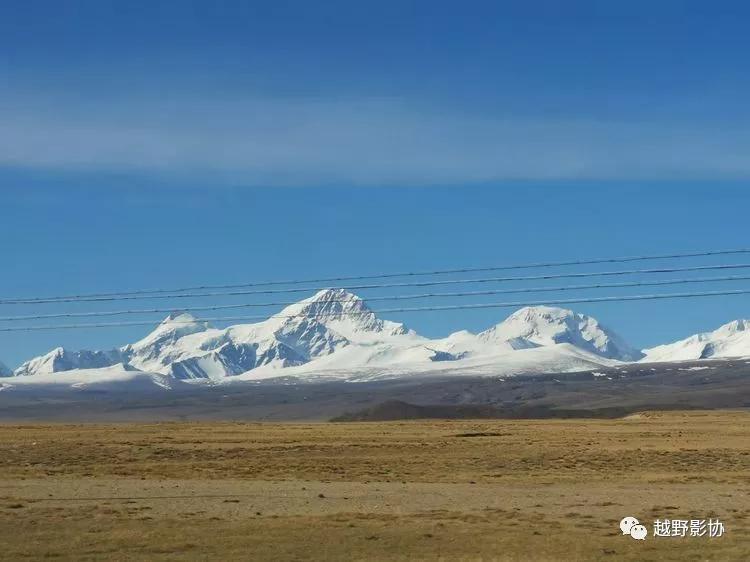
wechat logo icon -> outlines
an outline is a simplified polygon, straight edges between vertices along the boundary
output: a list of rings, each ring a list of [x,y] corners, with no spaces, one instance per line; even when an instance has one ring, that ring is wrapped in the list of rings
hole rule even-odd
[[[639,523],[639,521],[633,517],[629,516],[624,518],[620,521],[620,528],[623,535],[629,535],[636,540],[645,540],[648,534],[647,528]]]

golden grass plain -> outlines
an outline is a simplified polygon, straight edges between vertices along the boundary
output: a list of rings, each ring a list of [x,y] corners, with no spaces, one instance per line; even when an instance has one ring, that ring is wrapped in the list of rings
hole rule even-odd
[[[617,420],[512,420],[278,424],[253,423],[61,424],[0,425],[0,557],[9,560],[443,560],[447,561],[564,560],[749,560],[750,552],[750,414],[745,411],[647,412]],[[727,528],[723,537],[654,538],[639,542],[620,534],[618,520],[630,514],[650,527],[654,519],[720,519]]]

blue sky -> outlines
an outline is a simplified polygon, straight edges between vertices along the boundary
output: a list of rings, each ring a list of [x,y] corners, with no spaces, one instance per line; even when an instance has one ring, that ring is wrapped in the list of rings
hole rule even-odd
[[[30,2],[4,2],[0,19],[0,122],[1,296],[36,295],[492,264],[747,246],[750,165],[749,84],[745,61],[750,41],[744,28],[749,9],[741,3],[671,2],[284,2]],[[728,297],[701,301],[578,306],[614,327],[637,346],[678,338],[749,314],[747,297]],[[0,335],[0,359],[12,365],[54,346],[107,347],[135,339],[143,328]],[[445,334],[462,327],[481,329],[505,317],[498,310],[400,317],[425,335]],[[4,307],[9,315],[32,310]]]

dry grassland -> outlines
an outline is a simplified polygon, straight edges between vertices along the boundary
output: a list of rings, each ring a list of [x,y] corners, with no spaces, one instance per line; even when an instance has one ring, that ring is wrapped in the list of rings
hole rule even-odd
[[[750,416],[747,412],[648,413],[619,420],[526,420],[326,424],[191,423],[84,425],[0,425],[0,556],[6,559],[129,560],[746,560],[750,557]],[[650,528],[654,518],[721,519],[727,528],[722,538],[653,538],[640,542],[620,535],[618,521],[627,514],[637,517]]]

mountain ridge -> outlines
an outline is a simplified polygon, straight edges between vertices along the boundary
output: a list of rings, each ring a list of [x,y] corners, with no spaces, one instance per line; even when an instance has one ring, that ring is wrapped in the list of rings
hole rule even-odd
[[[645,356],[644,360],[659,362],[664,361],[680,361],[702,359],[750,356],[750,320],[744,319],[738,319],[727,323],[712,331],[695,334],[678,341],[644,350]]]
[[[477,334],[464,330],[436,339],[425,338],[400,323],[379,318],[359,296],[343,289],[326,289],[289,306],[261,322],[216,328],[186,312],[177,311],[169,315],[141,340],[107,351],[72,351],[59,347],[26,362],[12,373],[0,365],[0,375],[21,377],[58,374],[89,369],[104,369],[116,366],[180,380],[203,380],[217,382],[233,380],[257,380],[287,376],[303,379],[328,377],[346,380],[370,380],[383,377],[399,377],[436,374],[509,374],[539,371],[558,372],[641,361],[671,361],[676,356],[687,359],[721,357],[741,351],[750,356],[750,321],[736,319],[714,331],[696,335],[670,344],[640,351],[627,344],[624,339],[592,317],[563,308],[544,306],[524,307],[514,312],[501,322]]]

